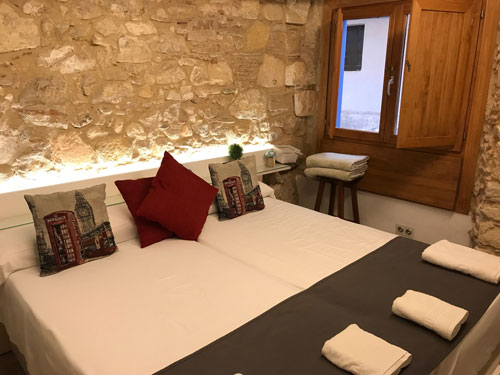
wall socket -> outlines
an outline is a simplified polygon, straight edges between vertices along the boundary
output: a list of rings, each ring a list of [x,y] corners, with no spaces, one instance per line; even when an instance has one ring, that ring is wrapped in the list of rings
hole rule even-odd
[[[409,238],[413,238],[414,234],[414,229],[411,227],[399,224],[396,224],[395,227],[395,233],[403,237]]]

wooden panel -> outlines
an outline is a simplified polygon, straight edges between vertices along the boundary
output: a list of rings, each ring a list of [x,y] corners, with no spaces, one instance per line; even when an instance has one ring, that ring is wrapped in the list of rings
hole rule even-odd
[[[321,29],[321,41],[320,45],[321,49],[320,67],[319,96],[316,132],[316,149],[320,148],[322,140],[329,130],[327,123],[328,114],[327,107],[330,100],[328,87],[330,71],[329,61],[331,40],[330,39],[332,33],[331,31],[332,9],[328,2],[324,2]]]
[[[359,189],[371,192],[451,210],[454,209],[458,181],[460,176],[461,162],[460,156],[426,153],[420,151],[406,150],[359,143],[325,140],[322,145],[321,151],[326,151],[353,154],[370,155],[369,167],[365,176],[359,184]]]
[[[325,3],[328,6],[332,8],[347,7],[353,7],[369,5],[383,4],[390,3],[394,3],[401,2],[401,0],[326,0]]]
[[[474,79],[474,84],[471,99],[467,130],[467,134],[464,151],[464,160],[457,199],[456,207],[456,211],[465,214],[469,212],[472,193],[474,187],[476,167],[479,153],[479,147],[481,138],[491,76],[493,56],[496,45],[497,30],[500,12],[500,1],[496,0],[486,0],[484,24],[483,24],[480,31],[480,40],[477,55],[476,66],[481,68],[477,70]]]
[[[402,148],[448,146],[455,146],[459,130],[463,129],[471,80],[471,56],[475,51],[471,47],[475,39],[472,35],[472,21],[473,9],[470,2],[452,2],[437,0],[414,0],[411,16],[399,129],[397,145]]]
[[[330,125],[328,131],[330,137],[332,139],[335,129],[338,107],[338,96],[340,76],[342,40],[343,28],[343,16],[342,9],[338,9],[332,13],[332,31],[331,40],[332,42],[330,58],[330,66],[331,72],[330,77],[330,106],[329,111]]]

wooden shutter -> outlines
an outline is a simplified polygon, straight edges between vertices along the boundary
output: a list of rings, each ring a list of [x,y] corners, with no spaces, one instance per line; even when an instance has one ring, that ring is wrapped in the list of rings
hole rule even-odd
[[[333,138],[337,120],[338,100],[339,83],[340,77],[341,57],[342,53],[343,13],[340,8],[332,13],[332,29],[330,55],[330,65],[332,68],[330,75],[330,79],[329,102],[330,106],[329,111],[329,120],[328,137]]]
[[[466,118],[467,104],[471,84],[473,59],[477,33],[473,33],[473,18],[479,8],[473,5],[473,0],[413,0],[410,22],[409,37],[404,72],[403,89],[397,147],[402,148],[453,146],[462,135]],[[481,3],[474,0],[475,4]]]

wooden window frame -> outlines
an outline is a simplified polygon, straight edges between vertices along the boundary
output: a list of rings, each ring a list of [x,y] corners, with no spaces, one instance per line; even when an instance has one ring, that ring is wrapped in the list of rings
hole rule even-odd
[[[466,120],[463,132],[463,139],[459,139],[453,149],[441,150],[436,148],[405,151],[395,149],[395,137],[385,131],[383,141],[375,141],[367,139],[355,139],[343,137],[336,133],[333,140],[329,131],[327,117],[329,115],[327,103],[330,103],[329,92],[329,77],[332,73],[328,62],[330,57],[332,28],[331,23],[332,15],[335,9],[342,7],[353,7],[371,5],[378,6],[402,2],[398,0],[325,0],[322,21],[321,62],[320,89],[316,138],[316,151],[332,151],[343,152],[353,150],[353,146],[359,145],[359,150],[374,150],[378,153],[390,155],[397,158],[408,155],[419,156],[432,160],[447,160],[459,169],[459,175],[455,177],[457,181],[456,185],[452,190],[449,185],[445,193],[449,195],[449,203],[439,203],[433,197],[428,198],[418,195],[422,193],[418,188],[406,196],[387,191],[361,187],[360,189],[448,209],[465,214],[469,212],[479,151],[479,145],[481,137],[491,76],[493,56],[496,45],[496,34],[500,12],[500,2],[496,0],[480,0],[482,9],[482,15],[479,26],[479,35],[474,58],[472,85],[468,103]],[[406,181],[414,186],[417,182]],[[399,46],[403,43],[396,42]]]
[[[381,109],[379,127],[379,132],[375,133],[357,130],[337,128],[338,95],[339,89],[339,72],[335,72],[335,67],[340,67],[342,35],[342,25],[345,20],[384,17],[390,17],[386,55],[386,66],[394,66],[395,62],[399,66],[401,62],[402,45],[398,47],[395,42],[399,40],[392,37],[396,27],[401,27],[404,19],[402,14],[404,7],[404,3],[392,3],[388,4],[358,7],[339,8],[333,16],[334,20],[335,30],[331,30],[331,34],[330,38],[334,41],[333,47],[330,51],[330,61],[333,61],[334,66],[330,80],[330,85],[328,103],[331,103],[327,108],[330,127],[327,134],[331,138],[342,138],[376,142],[384,142],[391,141],[390,133],[394,131],[395,119],[395,102],[397,95],[392,95],[389,97],[386,95],[389,78],[394,72],[386,68],[384,72]]]

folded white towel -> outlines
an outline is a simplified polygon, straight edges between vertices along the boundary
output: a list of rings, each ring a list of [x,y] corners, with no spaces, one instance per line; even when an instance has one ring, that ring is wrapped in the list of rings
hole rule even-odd
[[[306,168],[303,173],[308,177],[312,178],[319,177],[327,177],[345,181],[351,181],[355,179],[364,175],[368,167],[366,166],[353,171],[346,171],[337,169],[325,168],[319,168],[315,167],[313,168]]]
[[[430,246],[422,253],[422,257],[425,261],[447,268],[471,275],[482,280],[495,284],[500,283],[500,257],[479,251],[460,245],[452,243],[446,240],[442,240]]]
[[[387,375],[398,374],[402,368],[408,365],[411,361],[412,355],[404,350],[387,342],[380,338],[359,328],[356,324],[352,324],[332,338],[326,341],[322,349],[322,354],[332,363],[341,368],[354,374],[365,375]]]
[[[342,170],[351,171],[356,169],[363,165],[366,165],[369,157],[364,155],[357,155],[343,154],[328,152],[316,154],[307,157],[306,162],[306,166],[309,167],[330,168]]]
[[[408,290],[404,295],[395,299],[392,306],[393,313],[401,317],[415,322],[429,329],[434,331],[447,340],[451,340],[456,336],[460,329],[462,324],[467,320],[469,312],[462,308],[452,305],[437,298],[429,295],[411,290]]]

